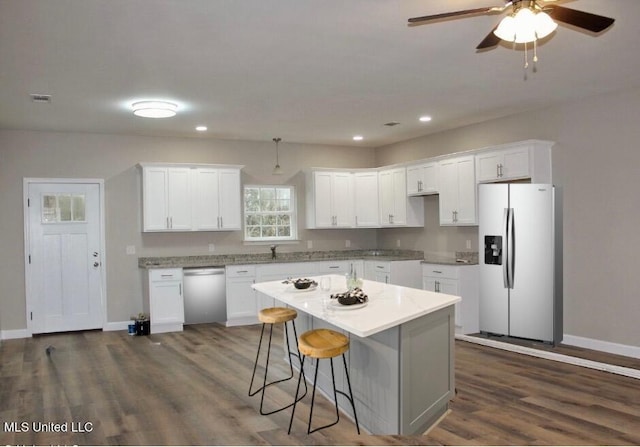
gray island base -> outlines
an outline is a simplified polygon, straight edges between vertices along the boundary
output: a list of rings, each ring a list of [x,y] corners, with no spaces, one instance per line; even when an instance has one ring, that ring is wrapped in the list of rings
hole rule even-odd
[[[276,281],[254,284],[255,289],[273,300],[274,305],[286,305],[299,311],[296,323],[298,333],[317,328],[329,328],[343,333],[350,337],[350,348],[346,356],[360,425],[372,434],[419,435],[428,429],[448,410],[448,402],[454,395],[454,304],[460,301],[460,297],[365,280],[362,287],[369,299],[364,307],[356,308],[341,307],[333,299],[328,313],[321,297],[334,293],[347,291],[345,277],[331,274],[332,289],[326,293],[318,287],[305,291],[297,290],[291,285]],[[331,400],[333,395],[329,362],[320,362],[317,388]],[[337,389],[345,389],[346,382],[343,362],[334,361]],[[312,382],[315,364],[311,358],[305,362],[305,377]],[[351,405],[339,395],[339,406],[344,413],[352,417]],[[297,342],[290,333],[291,343]],[[314,277],[319,284],[321,277]],[[296,361],[293,366],[300,368]]]

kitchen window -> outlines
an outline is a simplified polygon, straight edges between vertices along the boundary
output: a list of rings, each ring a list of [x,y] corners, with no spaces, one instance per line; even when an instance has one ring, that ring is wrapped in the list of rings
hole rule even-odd
[[[246,241],[272,241],[295,240],[297,236],[297,230],[295,206],[295,190],[293,186],[246,185],[244,189],[244,235]]]

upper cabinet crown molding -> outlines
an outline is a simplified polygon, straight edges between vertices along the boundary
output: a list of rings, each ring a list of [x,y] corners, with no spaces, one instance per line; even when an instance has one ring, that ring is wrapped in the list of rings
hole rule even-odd
[[[143,163],[139,163],[142,173],[143,207],[143,232],[209,231],[219,231],[240,230],[242,225],[241,216],[240,165],[234,165]]]

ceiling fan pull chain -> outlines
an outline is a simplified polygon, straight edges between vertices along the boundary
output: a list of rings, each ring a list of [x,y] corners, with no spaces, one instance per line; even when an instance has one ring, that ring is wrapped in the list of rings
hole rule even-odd
[[[534,51],[533,62],[533,66],[532,70],[535,74],[537,71],[537,64],[538,60],[537,53],[537,39],[533,41]]]

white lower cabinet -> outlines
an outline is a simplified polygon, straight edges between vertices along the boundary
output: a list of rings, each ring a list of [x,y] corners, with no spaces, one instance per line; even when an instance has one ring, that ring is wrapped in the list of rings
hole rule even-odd
[[[226,267],[226,293],[227,315],[227,326],[231,326],[257,323],[257,312],[256,291],[251,287],[256,281],[256,265],[233,265]]]
[[[386,261],[364,260],[364,279],[407,287],[420,288],[421,261],[417,260],[393,261]]]
[[[184,322],[183,276],[181,268],[171,268],[169,269],[153,269],[147,270],[147,281],[145,281],[143,307],[145,312],[149,314],[150,318],[150,333],[157,333],[182,331]]]
[[[456,333],[466,334],[470,334],[479,332],[479,300],[478,289],[479,285],[477,265],[464,265],[456,266],[452,265],[430,264],[422,264],[423,284],[421,288],[434,292],[460,296],[463,300],[455,305],[455,317]]]

